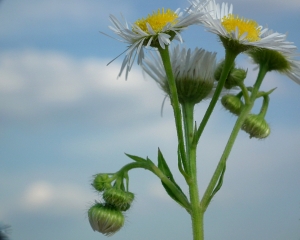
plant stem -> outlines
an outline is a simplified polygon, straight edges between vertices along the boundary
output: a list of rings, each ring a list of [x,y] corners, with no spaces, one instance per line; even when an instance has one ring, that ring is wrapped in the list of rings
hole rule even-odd
[[[177,197],[177,198],[181,200],[182,205],[187,211],[190,214],[191,210],[190,204],[184,194],[180,191],[178,189],[174,183],[151,161],[150,160],[146,161],[146,160],[143,162],[133,162],[126,165],[121,168],[115,175],[120,175],[124,176],[124,173],[126,173],[131,170],[137,168],[143,168],[150,171],[160,178],[163,183],[166,184]]]
[[[209,119],[218,100],[226,80],[229,73],[234,63],[234,61],[239,52],[235,52],[230,50],[231,49],[226,49],[225,54],[224,66],[223,67],[222,73],[219,80],[213,96],[206,112],[195,135],[194,142],[195,145],[197,145],[199,140],[206,125]]]
[[[194,121],[193,117],[194,109],[194,104],[185,103],[183,104],[184,114],[184,118],[187,126],[186,131],[187,153],[189,165],[189,183],[188,181],[191,209],[191,218],[192,222],[193,238],[198,240],[202,240],[204,235],[203,232],[203,213],[202,216],[199,206],[199,193],[197,179],[197,175],[196,152],[196,146],[192,144],[194,133]]]
[[[190,156],[190,149],[192,144],[194,132],[193,123],[194,123],[194,119],[193,115],[194,111],[194,104],[193,104],[186,102],[182,104],[183,118],[184,128],[185,144],[186,148],[187,164],[190,173],[190,163],[191,165]]]
[[[176,85],[175,80],[174,78],[169,54],[168,45],[166,45],[164,49],[160,47],[158,47],[159,52],[161,56],[162,60],[166,73],[168,81],[168,84],[170,92],[170,96],[171,104],[173,108],[178,139],[179,149],[181,154],[183,167],[186,172],[188,171],[187,161],[184,143],[184,139],[182,121],[182,115],[179,103]]]
[[[248,103],[246,103],[236,122],[231,134],[229,138],[226,146],[221,157],[216,169],[213,175],[207,188],[201,201],[201,205],[205,211],[207,207],[211,200],[211,195],[213,192],[223,171],[224,167],[226,164],[227,159],[230,153],[237,136],[240,129],[241,128],[244,121],[250,112],[253,106],[256,99],[257,94],[263,80],[268,70],[267,65],[261,65],[260,68],[256,82],[251,93],[250,99]]]
[[[194,130],[194,104],[186,102],[182,104],[183,114],[185,126],[186,146],[187,158],[189,165],[189,180],[188,180],[190,200],[191,210],[192,229],[193,233],[193,240],[204,240],[203,222],[204,212],[200,208],[200,204],[197,176],[196,152],[197,146],[193,144]]]

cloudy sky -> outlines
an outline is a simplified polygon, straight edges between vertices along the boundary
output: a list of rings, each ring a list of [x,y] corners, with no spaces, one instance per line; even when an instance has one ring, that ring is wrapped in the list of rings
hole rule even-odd
[[[52,0],[2,0],[0,6],[0,223],[11,225],[10,237],[14,240],[87,239],[106,239],[101,233],[93,232],[88,222],[86,211],[93,202],[99,198],[90,185],[92,175],[101,172],[114,172],[130,161],[123,152],[151,158],[155,162],[157,147],[161,149],[174,172],[175,177],[185,190],[184,181],[176,170],[176,137],[170,104],[166,101],[162,118],[160,112],[164,95],[150,78],[144,79],[139,66],[134,66],[127,81],[122,77],[117,79],[121,58],[106,67],[109,61],[126,49],[125,45],[103,35],[99,31],[112,34],[109,29],[109,13],[118,16],[122,13],[130,23],[162,7],[174,9],[187,7],[189,2],[182,0],[149,1],[141,0]],[[263,90],[278,89],[272,94],[267,119],[271,126],[271,136],[265,140],[258,141],[241,132],[229,160],[223,187],[214,199],[205,216],[205,239],[256,240],[300,239],[300,150],[299,146],[300,140],[300,86],[286,77],[276,73],[270,73],[263,84]],[[191,239],[190,219],[186,212],[169,199],[160,185],[160,181],[148,172],[141,170],[131,171],[130,190],[136,194],[134,205],[126,215],[126,224],[122,230],[110,238],[114,240]],[[283,33],[288,33],[288,40],[300,47],[300,0],[265,0],[239,1],[233,0],[234,12],[244,17],[254,19],[262,25]],[[198,153],[199,159],[199,186],[202,194],[217,163],[233,125],[235,119],[218,104],[201,140]],[[212,51],[218,51],[218,59],[224,58],[224,51],[216,37],[199,27],[192,27],[183,33],[185,46],[193,48],[197,46]],[[251,85],[256,75],[245,57],[240,57],[237,64],[249,68],[247,82]],[[206,102],[196,107],[196,120],[200,121],[207,106]]]

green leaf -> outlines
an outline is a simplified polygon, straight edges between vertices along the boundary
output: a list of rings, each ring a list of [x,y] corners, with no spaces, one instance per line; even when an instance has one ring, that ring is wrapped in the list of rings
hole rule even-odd
[[[125,155],[132,159],[133,160],[137,162],[143,162],[148,161],[143,158],[136,156],[125,153]]]
[[[207,203],[206,207],[207,207],[214,196],[220,189],[223,183],[223,180],[226,169],[226,163],[225,163],[221,174],[220,176],[217,184],[210,196]]]
[[[176,187],[180,192],[186,199],[187,203],[189,201],[179,186],[175,181],[173,176],[159,148],[158,151],[158,167],[165,175]],[[162,182],[162,184],[169,196],[179,204],[184,207],[185,207],[185,204],[181,202],[181,201],[177,196],[166,184]]]

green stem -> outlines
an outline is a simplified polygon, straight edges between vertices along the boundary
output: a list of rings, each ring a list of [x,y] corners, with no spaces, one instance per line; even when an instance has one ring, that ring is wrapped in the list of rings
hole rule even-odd
[[[190,173],[190,163],[191,165],[190,156],[190,149],[192,144],[194,132],[193,124],[194,122],[194,115],[193,117],[194,109],[194,104],[186,102],[182,104],[183,116],[184,127],[185,139],[186,150],[187,162],[187,166]]]
[[[158,47],[159,52],[161,56],[162,60],[166,73],[168,81],[168,84],[170,92],[170,98],[174,113],[176,127],[179,146],[179,148],[181,155],[183,166],[186,172],[188,168],[187,164],[186,151],[185,153],[184,139],[182,121],[182,115],[179,103],[176,85],[175,80],[174,78],[169,54],[168,45],[166,45],[164,49],[160,47]]]
[[[189,177],[187,182],[189,186],[189,190],[191,210],[191,215],[193,235],[194,240],[204,240],[203,222],[204,212],[200,207],[200,202],[198,185],[197,176],[196,153],[196,145],[193,144],[194,130],[194,104],[186,102],[182,104],[184,121],[185,124],[186,148],[188,164],[189,168]]]
[[[259,115],[263,117],[265,117],[265,116],[267,112],[268,107],[270,99],[269,95],[264,95],[263,98],[263,104],[260,111]]]
[[[197,145],[199,140],[206,125],[209,119],[218,100],[226,80],[231,69],[234,63],[234,61],[239,52],[234,52],[229,49],[226,49],[225,54],[224,66],[223,67],[222,73],[219,80],[213,96],[206,112],[195,135],[194,142],[195,145]]]
[[[222,174],[223,170],[226,165],[226,162],[237,136],[240,129],[244,121],[250,112],[253,106],[256,99],[257,94],[263,80],[268,70],[267,65],[261,65],[260,68],[256,82],[251,93],[250,99],[248,103],[246,103],[243,109],[236,122],[232,132],[229,138],[226,146],[220,160],[212,177],[201,201],[201,206],[202,206],[205,211],[207,207],[211,200],[211,196]]]
[[[124,173],[136,168],[143,168],[150,171],[160,178],[161,181],[168,186],[169,189],[173,192],[183,205],[183,206],[187,211],[189,214],[191,210],[191,208],[190,204],[187,200],[185,196],[182,192],[178,190],[177,186],[162,172],[156,165],[151,162],[153,161],[145,161],[143,162],[133,162],[126,165],[121,168],[115,175],[124,175]]]
[[[199,203],[200,203],[199,193],[197,179],[196,152],[196,148],[191,146],[190,151],[190,171],[189,192],[190,196],[191,212],[192,227],[193,233],[193,239],[196,240],[203,240],[204,238],[204,232],[203,223],[204,211],[199,207],[201,207]]]

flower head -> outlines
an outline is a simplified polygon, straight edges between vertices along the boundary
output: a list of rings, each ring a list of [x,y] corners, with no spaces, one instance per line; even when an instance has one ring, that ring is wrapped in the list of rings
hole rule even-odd
[[[192,12],[196,11],[205,13],[202,23],[207,29],[209,31],[218,35],[226,48],[231,48],[242,52],[254,47],[270,49],[288,52],[295,50],[296,48],[292,43],[286,41],[286,34],[283,34],[271,31],[261,26],[255,21],[246,19],[237,15],[233,14],[233,6],[226,3],[218,4],[213,0],[209,1],[205,4],[200,4],[201,0],[195,0],[190,3],[194,6]]]
[[[120,211],[116,209],[112,206],[99,203],[96,202],[88,211],[88,216],[90,224],[93,230],[96,231],[103,233],[105,235],[110,236],[114,234],[116,232],[121,229],[121,228],[124,224],[125,218],[121,211]]]
[[[289,52],[283,51],[278,51],[267,49],[255,49],[245,52],[252,58],[253,62],[259,65],[265,65],[267,69],[267,71],[277,71],[288,76],[290,78],[297,83],[300,84],[300,61],[295,59],[295,58],[300,55],[298,54],[294,51]]]
[[[159,10],[150,14],[145,18],[138,19],[138,20],[130,26],[123,17],[121,22],[114,16],[110,14],[110,18],[113,25],[109,28],[122,39],[116,39],[129,45],[126,51],[126,55],[123,61],[119,75],[120,77],[126,67],[126,79],[137,55],[137,61],[139,65],[144,57],[143,47],[160,47],[164,49],[167,44],[168,46],[175,37],[182,42],[180,32],[192,24],[197,24],[201,22],[201,18],[205,14],[200,12],[182,14],[178,8],[175,12],[169,9],[159,9]]]
[[[176,46],[170,54],[172,69],[176,84],[178,94],[179,102],[188,102],[196,104],[208,96],[212,91],[215,82],[214,73],[216,66],[216,53],[206,52],[205,50],[196,48],[194,51]],[[145,58],[142,65],[145,72],[149,75],[159,84],[163,91],[170,95],[170,92],[167,78],[162,61],[159,54],[152,54],[150,58]]]

